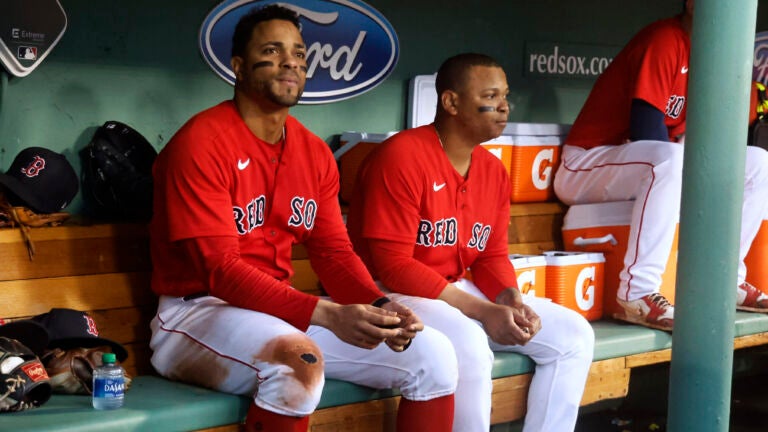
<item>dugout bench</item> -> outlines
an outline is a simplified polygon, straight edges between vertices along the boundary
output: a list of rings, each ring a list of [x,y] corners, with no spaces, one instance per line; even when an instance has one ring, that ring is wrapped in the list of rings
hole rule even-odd
[[[154,314],[157,300],[149,287],[150,265],[146,226],[139,224],[79,224],[73,221],[63,226],[34,229],[31,234],[36,250],[35,259],[30,261],[19,231],[15,229],[0,229],[0,291],[2,298],[1,318],[20,319],[49,311],[54,306],[86,311],[94,317],[103,336],[123,343],[130,354],[124,365],[134,379],[123,408],[115,411],[95,411],[88,396],[55,395],[42,407],[26,412],[0,414],[0,430],[31,431],[177,431],[200,430],[212,432],[237,431],[250,403],[248,398],[221,393],[170,381],[156,376],[149,362],[149,322]],[[631,368],[670,361],[671,335],[661,331],[610,321],[592,322],[596,337],[595,356],[581,405],[627,396]],[[392,390],[379,391],[336,380],[327,380],[318,409],[310,418],[310,431],[393,431],[399,394]],[[560,231],[565,207],[557,203],[512,204],[510,215],[509,253],[530,254],[561,248]],[[533,364],[528,357],[510,353],[497,353],[494,365],[492,425],[523,419]],[[768,315],[736,312],[734,349],[768,344]],[[318,294],[317,280],[301,247],[295,247],[293,261],[296,270],[295,287]]]

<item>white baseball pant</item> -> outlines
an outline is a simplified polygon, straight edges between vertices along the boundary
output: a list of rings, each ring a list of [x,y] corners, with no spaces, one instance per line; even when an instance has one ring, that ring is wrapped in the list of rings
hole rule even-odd
[[[187,300],[176,297],[161,296],[158,311],[151,323],[152,335],[150,346],[153,350],[152,363],[159,374],[165,377],[229,393],[253,397],[259,407],[279,414],[299,417],[311,414],[319,403],[325,377],[339,379],[374,388],[398,388],[406,399],[420,401],[446,396],[455,391],[458,373],[455,354],[449,340],[439,332],[427,327],[414,338],[410,347],[402,353],[393,352],[384,343],[372,350],[358,348],[341,341],[329,330],[319,326],[310,326],[306,333],[271,315],[235,307],[215,297],[208,296]]]
[[[658,291],[674,237],[675,227],[679,220],[683,158],[683,144],[658,141],[637,141],[616,146],[602,146],[586,150],[580,147],[567,145],[563,146],[562,161],[554,180],[554,188],[559,199],[568,205],[634,200],[627,251],[616,297],[626,300],[634,300]],[[746,268],[743,261],[763,219],[768,218],[768,201],[764,198],[768,189],[768,153],[760,148],[748,147],[745,174],[745,185],[737,285],[743,282],[746,275]]]
[[[572,431],[575,425],[587,375],[592,362],[594,347],[594,333],[588,322],[580,314],[544,299],[524,294],[523,299],[541,318],[542,330],[524,346],[499,345],[488,338],[480,323],[465,316],[462,312],[442,301],[398,294],[388,294],[391,298],[408,306],[421,317],[425,324],[442,332],[450,339],[458,358],[459,380],[455,395],[454,432],[487,432],[490,427],[493,351],[515,352],[529,356],[536,364],[535,371],[529,390],[523,432]],[[482,299],[488,300],[471,281],[463,279],[453,284],[460,289]]]

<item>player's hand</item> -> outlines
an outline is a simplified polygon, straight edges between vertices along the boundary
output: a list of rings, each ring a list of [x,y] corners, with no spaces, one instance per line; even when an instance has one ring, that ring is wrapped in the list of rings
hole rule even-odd
[[[480,320],[488,336],[495,342],[505,345],[525,345],[530,339],[532,335],[522,327],[518,325],[516,321],[522,318],[520,310],[504,305],[500,305],[489,302],[487,302]]]
[[[532,336],[536,334],[541,329],[541,321],[537,314],[528,306],[523,303],[522,295],[518,289],[514,288],[506,288],[496,297],[496,303],[500,305],[504,305],[514,309],[515,323],[524,331]]]
[[[515,311],[515,321],[519,327],[520,327],[529,334],[531,338],[537,334],[541,329],[541,319],[533,310],[530,306],[523,304],[520,309]]]
[[[527,305],[523,303],[522,295],[518,289],[514,288],[506,288],[496,297],[496,304],[507,306],[513,310],[514,321],[519,328],[529,335],[529,339],[533,337],[541,328],[541,321],[539,316]]]
[[[402,320],[397,316],[397,312],[384,309],[369,305],[356,304],[350,305],[341,305],[324,300],[320,300],[317,305],[310,320],[312,324],[323,326],[331,331],[342,341],[361,348],[372,349],[389,338],[397,338],[403,331],[399,328],[385,328],[389,326],[398,326]]]
[[[423,330],[424,326],[420,318],[407,307],[394,301],[391,301],[381,306],[381,308],[390,311],[396,312],[401,321],[395,328],[400,331],[398,335],[392,338],[388,338],[385,342],[390,349],[397,352],[401,352],[405,350],[417,333]]]

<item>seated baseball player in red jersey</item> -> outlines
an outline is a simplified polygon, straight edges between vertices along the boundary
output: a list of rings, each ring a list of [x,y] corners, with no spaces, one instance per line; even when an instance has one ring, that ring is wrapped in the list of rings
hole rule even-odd
[[[306,81],[306,51],[296,12],[273,4],[244,15],[235,28],[231,64],[236,79],[233,98],[197,114],[184,125],[160,153],[154,167],[154,214],[150,227],[153,267],[152,288],[160,297],[158,311],[151,324],[152,365],[164,377],[254,398],[246,419],[246,431],[306,431],[310,415],[319,403],[325,376],[377,388],[399,388],[402,395],[396,423],[399,431],[450,431],[453,417],[453,397],[458,375],[454,350],[445,335],[425,326],[415,313],[380,291],[351,247],[338,205],[339,175],[329,147],[287,113],[298,101]],[[290,287],[292,245],[304,243],[314,271],[333,300],[309,295]]]
[[[616,299],[625,312],[617,318],[650,327],[671,331],[674,325],[674,307],[659,291],[663,273],[673,242],[680,207],[690,45],[694,0],[685,0],[681,15],[654,23],[641,30],[616,57],[598,79],[573,125],[563,148],[561,164],[555,175],[554,188],[559,199],[569,205],[616,201],[634,200],[627,250]],[[763,219],[768,217],[768,201],[764,199],[768,186],[768,177],[761,167],[768,166],[768,154],[760,149],[749,147],[747,157],[738,278],[735,284],[738,310],[768,311],[768,296],[745,281],[746,271],[744,259]]]
[[[348,229],[356,250],[391,298],[408,306],[429,325],[448,336],[458,357],[459,379],[455,395],[454,431],[468,432],[488,431],[490,426],[493,351],[521,352],[537,363],[528,398],[524,431],[573,431],[593,353],[594,335],[591,326],[580,314],[544,299],[521,295],[508,254],[509,178],[501,162],[479,144],[501,135],[509,113],[507,75],[495,60],[482,54],[461,54],[445,61],[436,75],[438,102],[435,123],[398,133],[376,148],[361,165],[348,217]],[[472,281],[465,278],[467,268],[471,268]]]

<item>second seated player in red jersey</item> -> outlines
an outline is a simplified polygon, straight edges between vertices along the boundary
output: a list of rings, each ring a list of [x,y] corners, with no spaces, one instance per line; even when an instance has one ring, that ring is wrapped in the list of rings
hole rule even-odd
[[[536,364],[529,392],[524,431],[573,431],[593,353],[594,335],[590,325],[580,314],[544,299],[522,295],[518,289],[515,272],[508,257],[509,177],[501,162],[479,144],[501,135],[509,113],[507,79],[497,61],[485,55],[468,53],[448,58],[439,68],[436,79],[438,102],[435,123],[396,133],[367,156],[360,169],[348,217],[348,227],[355,249],[392,299],[409,306],[431,327],[447,335],[458,356],[459,380],[455,395],[454,430],[478,432],[490,429],[493,351],[527,354]],[[473,281],[466,279],[466,269],[471,268]]]

